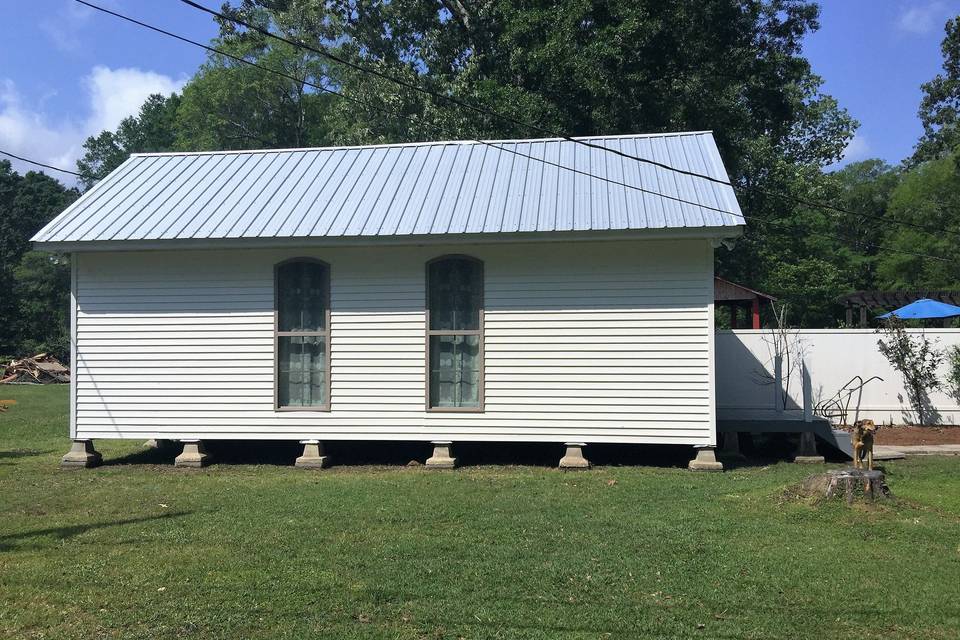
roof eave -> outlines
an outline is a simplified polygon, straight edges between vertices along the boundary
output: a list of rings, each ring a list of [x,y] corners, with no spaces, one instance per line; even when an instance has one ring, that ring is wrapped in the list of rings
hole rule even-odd
[[[734,238],[743,234],[744,225],[726,225],[711,227],[690,227],[625,230],[482,233],[374,236],[212,238],[148,240],[65,241],[34,242],[34,250],[58,253],[163,250],[198,250],[303,247],[376,246],[511,243],[634,240],[706,239],[710,240]]]

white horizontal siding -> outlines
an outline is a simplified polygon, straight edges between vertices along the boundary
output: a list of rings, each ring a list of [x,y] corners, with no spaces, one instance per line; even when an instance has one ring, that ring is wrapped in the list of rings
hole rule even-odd
[[[481,413],[425,412],[424,262],[446,252],[428,247],[317,250],[209,251],[83,254],[78,257],[77,313],[76,414],[78,437],[417,439],[621,442],[706,444],[714,441],[712,383],[712,256],[704,240],[456,247],[454,252],[472,254],[485,262],[485,411]],[[273,264],[298,255],[318,257],[331,265],[331,410],[327,412],[274,412]]]

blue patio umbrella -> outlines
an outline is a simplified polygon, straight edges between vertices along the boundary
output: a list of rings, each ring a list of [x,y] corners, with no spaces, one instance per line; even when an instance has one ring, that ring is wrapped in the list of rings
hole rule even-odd
[[[923,298],[918,300],[896,310],[877,316],[879,318],[884,319],[895,316],[901,319],[938,319],[956,317],[960,316],[960,306],[953,305],[930,299]]]

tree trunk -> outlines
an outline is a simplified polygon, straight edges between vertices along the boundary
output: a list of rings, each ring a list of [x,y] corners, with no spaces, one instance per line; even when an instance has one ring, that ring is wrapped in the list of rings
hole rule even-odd
[[[883,472],[876,470],[871,471],[849,468],[811,476],[805,479],[802,484],[803,489],[807,494],[828,499],[843,497],[848,504],[852,504],[856,500],[874,501],[887,498],[891,496],[890,492],[885,482],[885,476]]]

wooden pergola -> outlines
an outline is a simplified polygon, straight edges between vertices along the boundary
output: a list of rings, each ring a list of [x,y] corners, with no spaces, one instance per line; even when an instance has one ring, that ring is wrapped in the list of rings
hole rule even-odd
[[[858,315],[858,323],[861,328],[866,328],[870,326],[871,310],[892,311],[920,299],[925,298],[955,305],[960,306],[960,291],[952,290],[898,290],[894,291],[857,291],[841,297],[837,300],[846,307],[846,324],[850,327],[854,326],[854,315]],[[946,319],[945,326],[952,323],[952,319]]]
[[[760,307],[762,302],[771,302],[776,301],[775,297],[766,294],[715,276],[714,281],[714,299],[716,307],[728,307],[730,315],[730,324],[733,329],[748,327],[739,325],[739,309],[744,309],[751,318],[750,328],[757,329],[761,328]]]

